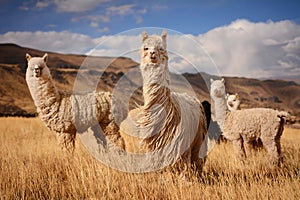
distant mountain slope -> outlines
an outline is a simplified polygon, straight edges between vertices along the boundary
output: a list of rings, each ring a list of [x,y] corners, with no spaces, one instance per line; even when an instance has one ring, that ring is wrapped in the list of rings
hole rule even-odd
[[[28,48],[24,48],[14,44],[0,44],[0,115],[33,115],[36,111],[25,80],[25,75],[27,66],[26,62],[25,55],[27,52],[33,56],[42,56],[46,52]],[[102,79],[107,79],[106,82],[111,84],[111,82],[115,80],[121,74],[131,68],[139,64],[129,58],[121,57],[117,58],[111,57],[88,57],[84,55],[60,54],[51,52],[47,52],[49,55],[48,66],[50,69],[55,83],[59,89],[72,91],[74,82],[78,71],[82,64],[91,64],[92,67],[86,68],[86,73],[93,73],[93,71],[102,70],[105,68],[105,72]],[[111,89],[101,79],[99,83],[101,89],[107,90]]]
[[[84,91],[84,86],[96,80],[98,83],[98,88],[102,90],[112,91],[119,79],[130,70],[135,69],[139,64],[129,58],[97,57],[87,57],[83,55],[71,55],[48,52],[49,56],[48,64],[56,84],[59,89],[73,91],[74,82],[80,68],[81,72],[90,75],[85,79],[81,79]],[[12,44],[0,44],[0,115],[15,115],[30,116],[35,114],[35,108],[25,80],[26,65],[25,54],[29,53],[33,56],[42,56],[45,52],[33,49],[25,48]],[[297,115],[300,119],[300,85],[290,81],[274,80],[267,80],[263,81],[255,79],[232,77],[225,77],[226,83],[226,90],[230,93],[239,93],[242,101],[242,108],[257,107],[269,107],[288,111],[293,115]],[[208,90],[208,86],[204,83],[209,81],[210,78],[216,78],[216,77],[205,73],[191,74],[185,73],[183,75],[193,88],[200,100],[210,100]],[[135,72],[131,79],[124,83],[123,88],[130,87],[141,82],[141,77],[139,73]],[[172,79],[179,91],[184,91],[186,87],[178,80],[183,79],[181,75],[171,74]],[[141,102],[141,88],[138,88],[132,95],[134,101]],[[103,74],[99,81],[99,73]],[[88,65],[91,67],[84,67]]]

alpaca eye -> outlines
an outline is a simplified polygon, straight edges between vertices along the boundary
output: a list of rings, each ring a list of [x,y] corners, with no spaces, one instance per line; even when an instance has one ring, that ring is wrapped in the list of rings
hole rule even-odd
[[[145,52],[147,50],[149,49],[146,47],[144,47]]]

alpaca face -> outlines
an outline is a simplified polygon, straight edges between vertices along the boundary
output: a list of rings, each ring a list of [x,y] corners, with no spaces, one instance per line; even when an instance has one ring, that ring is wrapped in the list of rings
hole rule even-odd
[[[166,46],[166,32],[163,32],[161,37],[156,35],[154,35],[148,36],[146,32],[144,32],[143,35],[143,45],[142,43],[141,51],[142,63],[156,64],[163,63],[165,62],[167,57]]]
[[[220,80],[215,80],[214,82],[211,78],[211,88],[210,93],[212,97],[215,97],[220,98],[225,96],[226,95],[225,92],[225,81],[224,79]]]
[[[28,62],[27,75],[27,77],[30,77],[39,78],[45,75],[46,76],[50,75],[49,74],[49,70],[46,64],[48,55],[46,54],[42,57],[32,57],[28,54],[26,54],[26,58]]]
[[[236,94],[231,95],[227,94],[227,106],[230,111],[232,111],[238,109],[238,108],[240,104],[239,96],[240,95]]]

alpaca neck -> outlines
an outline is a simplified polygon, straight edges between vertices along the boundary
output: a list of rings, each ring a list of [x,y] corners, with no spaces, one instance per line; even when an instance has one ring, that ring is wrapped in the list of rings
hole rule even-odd
[[[151,151],[156,149],[160,149],[167,144],[168,144],[175,134],[177,130],[178,125],[181,121],[180,112],[180,108],[177,99],[171,96],[171,91],[169,87],[169,72],[166,64],[155,65],[151,64],[145,64],[141,66],[142,70],[143,82],[143,88],[144,106],[141,107],[143,113],[142,117],[138,121],[141,133],[144,138],[142,143],[143,147],[141,147]]]
[[[213,107],[213,119],[217,122],[221,129],[222,130],[223,130],[223,126],[225,121],[227,110],[227,104],[225,96],[222,98],[214,98],[212,99]]]
[[[153,105],[155,104],[159,104],[161,105],[165,103],[170,97],[169,80],[169,74],[167,66],[163,64],[150,64],[146,63],[148,64],[142,64],[143,87],[144,107],[145,109],[149,108]]]
[[[38,112],[47,113],[49,113],[49,109],[50,110],[54,111],[54,106],[56,109],[56,103],[58,102],[59,98],[59,94],[54,84],[53,83],[51,76],[47,76],[47,77],[38,78],[32,77],[28,78],[31,80],[27,80],[27,81],[31,95],[34,101],[34,103],[37,108]]]

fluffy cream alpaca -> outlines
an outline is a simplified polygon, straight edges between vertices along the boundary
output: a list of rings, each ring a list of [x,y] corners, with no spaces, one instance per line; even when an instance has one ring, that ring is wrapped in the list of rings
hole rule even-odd
[[[32,57],[28,54],[25,55],[28,62],[28,67],[26,73],[26,81],[38,112],[39,116],[45,125],[51,130],[56,132],[59,143],[63,149],[67,149],[69,151],[74,151],[76,132],[83,132],[88,128],[98,124],[102,127],[106,136],[113,142],[122,147],[123,146],[123,142],[119,135],[118,130],[119,130],[111,114],[112,97],[110,93],[104,92],[95,92],[82,95],[73,95],[58,91],[53,82],[49,69],[46,64],[47,63],[48,55],[46,54],[42,57]]]
[[[232,142],[236,153],[239,159],[243,161],[246,156],[246,154],[252,147],[252,142],[260,139],[263,145],[266,149],[270,156],[270,160],[272,164],[277,165],[280,163],[280,157],[281,151],[280,140],[284,127],[285,119],[288,115],[288,113],[271,109],[265,108],[258,108],[238,110],[234,110],[224,115],[224,112],[227,108],[226,104],[223,103],[226,102],[224,79],[221,80],[211,81],[214,85],[219,87],[219,89],[213,88],[219,92],[215,92],[211,91],[211,94],[223,94],[218,96],[219,100],[222,104],[218,105],[214,105],[215,113],[219,117],[218,119],[220,124],[224,124],[221,128],[224,137]]]
[[[168,54],[166,48],[166,32],[163,32],[161,36],[154,35],[148,36],[145,31],[142,35],[141,60],[140,68],[142,73],[143,81],[143,89],[144,105],[130,111],[126,120],[122,122],[120,128],[122,137],[124,138],[126,151],[130,152],[141,153],[158,151],[167,146],[173,141],[174,147],[172,146],[173,150],[167,157],[173,158],[179,155],[178,159],[184,167],[194,165],[200,174],[204,163],[205,158],[200,158],[200,148],[207,133],[206,120],[205,114],[202,106],[197,99],[184,94],[172,92],[169,86]]]

